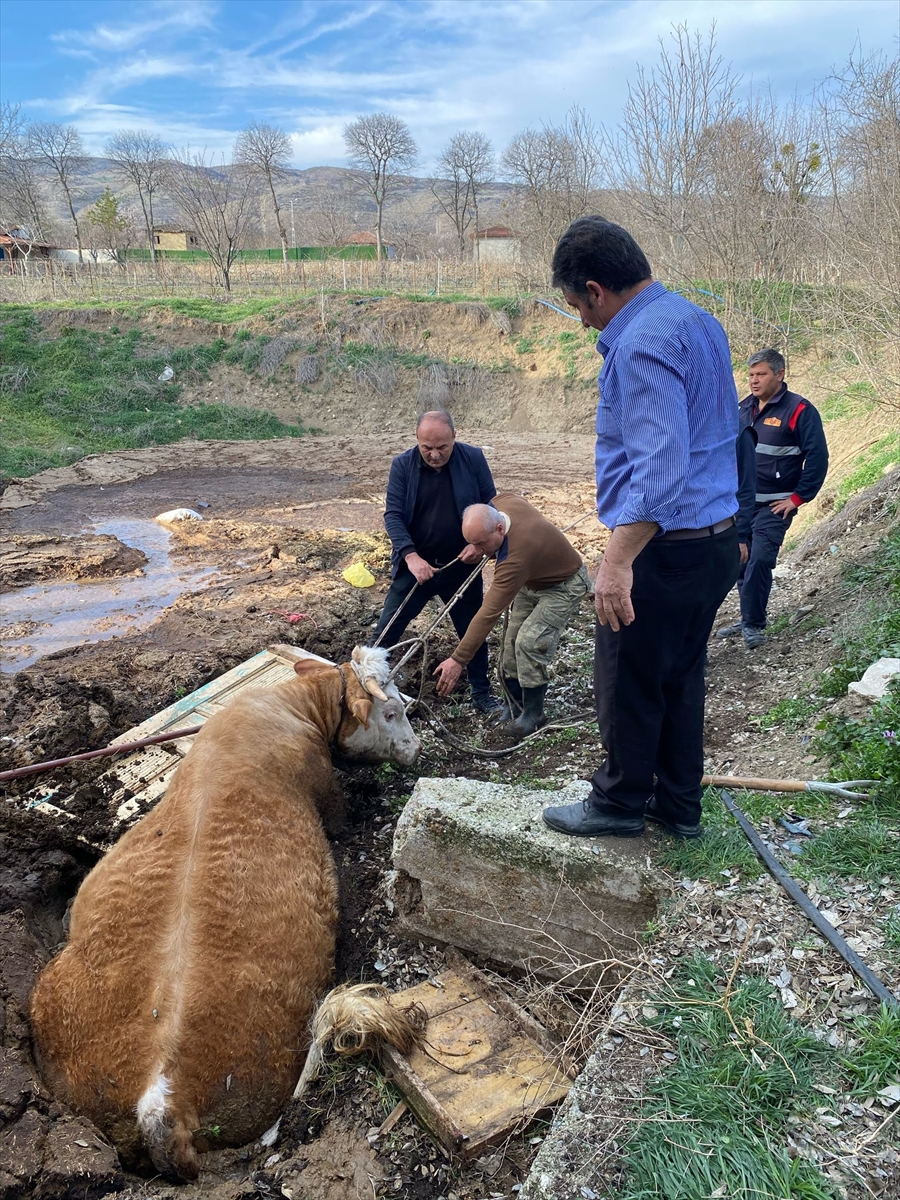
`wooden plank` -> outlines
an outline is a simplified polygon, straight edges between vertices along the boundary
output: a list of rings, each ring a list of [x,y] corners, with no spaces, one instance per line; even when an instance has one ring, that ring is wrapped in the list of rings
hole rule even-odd
[[[400,993],[397,1001],[422,1003],[429,1017],[422,1045],[405,1056],[387,1046],[382,1052],[383,1065],[414,1112],[446,1147],[470,1157],[564,1098],[572,1082],[556,1065],[549,1052],[551,1044],[547,1033],[515,1005],[505,999],[481,973],[460,959],[459,964],[438,976],[439,989],[427,982]]]
[[[303,658],[314,658],[323,662],[329,662],[299,648],[280,643],[262,651],[114,739],[109,745],[125,744],[171,730],[202,724],[212,715],[226,706],[239,692],[252,687],[268,688],[292,677],[294,663]],[[194,736],[161,745],[142,748],[127,754],[100,776],[96,782],[105,788],[111,808],[115,813],[113,828],[130,825],[155,806],[164,794],[172,775],[193,744]],[[48,803],[51,793],[39,793],[29,806],[52,816],[71,816],[61,795],[64,789],[58,788],[51,794],[58,805]]]

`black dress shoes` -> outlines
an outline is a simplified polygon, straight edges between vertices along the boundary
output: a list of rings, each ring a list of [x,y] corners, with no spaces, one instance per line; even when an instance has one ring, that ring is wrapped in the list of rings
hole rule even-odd
[[[623,838],[634,838],[643,835],[645,826],[643,818],[627,818],[603,814],[591,803],[590,798],[568,805],[548,807],[543,812],[543,820],[551,829],[571,835],[588,837],[611,836]]]

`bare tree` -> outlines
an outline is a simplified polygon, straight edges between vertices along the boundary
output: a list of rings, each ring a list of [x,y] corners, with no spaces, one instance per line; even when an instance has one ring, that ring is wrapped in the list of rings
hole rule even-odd
[[[223,162],[217,165],[207,161],[205,152],[196,153],[186,150],[173,156],[166,179],[166,189],[196,233],[214,265],[225,290],[231,291],[231,268],[245,241],[257,198],[258,184],[256,175],[241,166],[227,165]]]
[[[57,123],[44,122],[28,125],[27,144],[29,153],[43,164],[56,178],[64,194],[74,227],[79,263],[83,263],[83,255],[81,231],[74,207],[72,193],[74,185],[73,176],[83,162],[84,152],[80,135],[73,126],[63,126]]]
[[[614,186],[627,194],[629,206],[649,233],[667,268],[683,273],[703,246],[704,230],[694,224],[702,199],[710,194],[710,131],[731,129],[737,113],[735,94],[739,80],[717,52],[714,24],[708,35],[690,34],[686,26],[678,24],[671,32],[672,49],[660,38],[660,62],[648,72],[639,67],[635,84],[629,85],[618,134],[607,134],[604,157]]]
[[[25,126],[19,105],[5,102],[0,109],[0,230],[14,237],[24,260],[24,269],[27,273],[30,256],[35,243],[44,240],[46,220],[42,180],[34,162],[28,152]]]
[[[539,254],[547,256],[567,225],[590,210],[599,185],[602,159],[599,135],[590,119],[580,107],[574,105],[561,126],[544,125],[539,129],[526,129],[514,138],[504,153],[502,163],[505,173],[517,187],[528,240]]]
[[[460,258],[465,256],[465,235],[473,222],[477,234],[479,199],[493,172],[494,160],[492,145],[486,136],[477,132],[460,132],[453,136],[438,158],[438,165],[445,178],[431,181],[432,192],[443,210],[451,220],[457,237]],[[476,236],[475,245],[477,255],[478,241]]]
[[[274,182],[285,173],[291,162],[291,146],[289,136],[281,129],[261,122],[253,122],[240,133],[235,144],[235,162],[242,164],[250,170],[256,172],[265,183],[271,196],[276,224],[282,244],[283,260],[286,267],[289,259],[287,234],[282,218]]]
[[[105,154],[115,165],[116,173],[122,181],[133,186],[137,193],[141,208],[151,259],[155,263],[156,255],[154,233],[153,196],[162,186],[165,176],[168,148],[157,135],[141,130],[122,130],[112,136],[106,144]]]
[[[346,188],[330,182],[314,183],[303,190],[304,202],[303,223],[310,230],[316,245],[337,247],[344,244],[357,227],[359,220],[359,206],[356,194],[352,188]]]
[[[349,162],[357,171],[360,185],[372,198],[376,207],[376,243],[378,261],[383,258],[383,211],[386,198],[395,184],[398,173],[410,170],[414,164],[418,153],[417,146],[407,125],[399,118],[389,113],[376,113],[360,117],[345,126],[343,133]]]
[[[826,292],[826,324],[843,355],[863,370],[882,401],[896,406],[900,395],[900,358],[897,351],[897,329],[900,324],[900,171],[900,61],[878,53],[865,56],[856,51],[843,68],[826,81],[820,99],[820,109],[826,128],[824,152],[834,203],[827,231],[827,256],[836,287]]]

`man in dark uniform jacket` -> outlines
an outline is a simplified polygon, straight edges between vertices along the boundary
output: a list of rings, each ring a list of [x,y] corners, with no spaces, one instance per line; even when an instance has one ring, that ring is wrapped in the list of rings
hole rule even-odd
[[[717,638],[741,635],[747,648],[754,649],[766,642],[767,605],[778,554],[793,517],[801,504],[811,501],[822,487],[828,470],[828,450],[820,415],[807,399],[788,390],[784,382],[785,360],[776,350],[764,349],[749,358],[750,395],[740,403],[741,427],[752,429],[756,436],[756,491],[748,560],[742,564],[739,582],[741,621],[718,631]]]
[[[456,442],[453,419],[445,409],[422,413],[416,425],[417,445],[393,459],[388,482],[384,523],[392,545],[392,582],[373,639],[386,649],[394,646],[433,596],[449,601],[482,556],[467,544],[462,534],[462,514],[469,505],[489,502],[497,492],[483,452],[474,446]],[[473,702],[480,712],[491,713],[501,708],[489,689],[487,644],[482,644],[467,666]],[[483,603],[482,581],[478,576],[449,611],[459,639],[464,638],[470,622]],[[386,629],[402,604],[402,610],[394,623]]]

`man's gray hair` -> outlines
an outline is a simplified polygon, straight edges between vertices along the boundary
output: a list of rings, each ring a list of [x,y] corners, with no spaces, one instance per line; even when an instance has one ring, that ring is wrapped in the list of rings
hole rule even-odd
[[[455,425],[451,415],[446,409],[439,409],[437,410],[430,410],[422,413],[418,416],[416,424],[416,432],[417,434],[421,425],[426,419],[428,419],[442,422],[455,436]]]
[[[485,533],[490,532],[498,524],[503,523],[504,519],[500,512],[490,505],[480,503],[467,506],[463,512],[463,523],[470,519],[479,521]]]
[[[774,373],[785,370],[786,364],[784,356],[776,350],[771,348],[767,348],[756,352],[748,358],[748,368],[761,363],[766,363]]]

